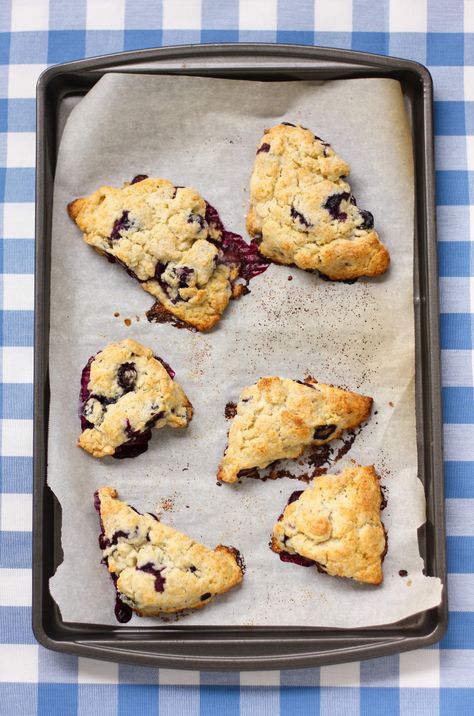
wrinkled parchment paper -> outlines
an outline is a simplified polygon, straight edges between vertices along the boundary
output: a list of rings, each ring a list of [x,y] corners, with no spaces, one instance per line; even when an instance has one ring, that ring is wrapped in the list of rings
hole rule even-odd
[[[99,526],[92,498],[95,489],[108,483],[118,488],[119,496],[144,512],[158,508],[163,521],[212,547],[219,543],[236,546],[244,555],[247,568],[243,584],[202,610],[182,618],[181,625],[292,625],[356,627],[391,623],[440,603],[441,581],[423,576],[417,541],[417,527],[424,522],[425,503],[422,485],[417,476],[414,388],[413,253],[413,174],[410,133],[399,83],[384,79],[361,79],[348,81],[264,83],[198,78],[109,74],[103,77],[71,113],[62,138],[55,182],[53,231],[50,368],[51,390],[48,481],[62,505],[62,542],[65,558],[51,581],[51,591],[66,621],[115,624],[113,587],[97,545]],[[116,265],[111,265],[86,245],[65,210],[68,202],[105,184],[118,185],[139,173],[168,178],[177,185],[193,185],[218,210],[226,227],[244,236],[249,182],[256,146],[265,128],[282,121],[304,124],[328,141],[351,165],[350,183],[360,206],[374,212],[376,229],[392,254],[392,266],[385,277],[360,281],[353,285],[330,283],[297,269],[275,266],[251,282],[251,294],[231,304],[214,332],[204,335],[146,322],[144,313],[154,301]],[[242,479],[241,484],[217,486],[215,477],[230,425],[224,418],[225,403],[237,400],[240,390],[265,375],[301,378],[308,375],[373,396],[375,411],[346,456],[330,468],[336,473],[352,458],[363,464],[375,463],[387,491],[388,505],[382,514],[389,539],[382,586],[378,588],[320,574],[314,569],[283,563],[267,548],[272,527],[292,491],[305,485],[287,478],[267,481]],[[109,343],[133,336],[173,366],[196,411],[189,430],[155,430],[147,453],[133,460],[95,459],[75,446],[80,427],[77,413],[80,373],[88,358]],[[134,618],[130,625],[146,625],[158,620]]]

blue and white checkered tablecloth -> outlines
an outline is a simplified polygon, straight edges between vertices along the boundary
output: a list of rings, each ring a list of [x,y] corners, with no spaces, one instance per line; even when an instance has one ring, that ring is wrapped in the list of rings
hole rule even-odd
[[[0,716],[108,716],[149,715],[304,716],[373,715],[462,716],[474,713],[474,425],[473,370],[474,269],[469,227],[474,224],[474,0],[163,0],[0,0],[0,479]],[[441,315],[450,607],[450,626],[441,643],[433,648],[365,662],[293,671],[219,674],[160,670],[99,662],[51,652],[37,645],[31,630],[31,556],[32,420],[35,86],[39,73],[50,64],[118,51],[174,44],[229,41],[255,41],[311,44],[369,51],[413,59],[427,65],[434,79],[439,260]]]

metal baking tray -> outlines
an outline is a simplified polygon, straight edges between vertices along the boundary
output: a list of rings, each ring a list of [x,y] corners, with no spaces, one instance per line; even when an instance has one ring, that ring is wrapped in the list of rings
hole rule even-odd
[[[248,43],[179,46],[122,53],[54,66],[42,73],[37,85],[35,364],[34,496],[33,573],[33,631],[39,642],[47,648],[88,657],[169,668],[214,670],[286,669],[366,659],[422,647],[438,642],[447,628],[447,611],[440,376],[432,114],[432,82],[427,68],[415,62],[365,53],[315,47]],[[415,166],[415,255],[414,278],[416,349],[416,399],[419,475],[425,487],[428,520],[419,531],[419,544],[427,575],[440,577],[444,585],[441,605],[391,625],[356,629],[293,627],[189,627],[183,622],[171,625],[159,622],[153,627],[103,626],[64,622],[47,584],[62,560],[61,537],[61,508],[47,484],[47,448],[49,393],[48,367],[51,233],[53,185],[59,141],[69,112],[106,72],[177,74],[270,81],[327,80],[367,77],[389,77],[401,82],[412,130]]]

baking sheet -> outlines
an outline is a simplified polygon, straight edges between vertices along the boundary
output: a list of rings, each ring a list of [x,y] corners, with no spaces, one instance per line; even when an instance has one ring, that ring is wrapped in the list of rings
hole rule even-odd
[[[233,544],[243,552],[247,567],[244,584],[200,611],[181,619],[182,625],[293,625],[355,627],[390,623],[440,603],[441,580],[423,576],[415,529],[424,521],[424,492],[417,475],[414,387],[413,280],[413,175],[410,134],[399,84],[393,80],[367,79],[326,82],[263,83],[180,77],[162,77],[106,74],[70,115],[63,135],[56,172],[53,223],[50,370],[51,391],[48,480],[62,505],[64,561],[49,584],[65,621],[115,624],[113,587],[97,550],[98,521],[91,498],[99,485],[114,484],[120,496],[141,510],[161,509],[163,520],[206,544]],[[375,225],[392,256],[392,266],[386,277],[350,285],[328,283],[300,270],[274,266],[251,283],[252,294],[230,305],[217,329],[205,336],[145,322],[144,312],[153,301],[135,282],[86,246],[64,210],[68,202],[106,183],[118,185],[138,173],[166,177],[178,185],[193,185],[219,210],[226,227],[244,235],[249,181],[256,145],[264,128],[280,121],[301,122],[329,141],[352,166],[351,185],[360,207],[374,211]],[[225,403],[236,400],[241,389],[266,374],[300,378],[310,373],[319,380],[345,386],[375,397],[374,414],[344,458],[330,469],[338,472],[349,459],[377,466],[390,501],[382,516],[390,537],[382,587],[376,588],[319,574],[315,570],[282,563],[267,547],[272,526],[291,492],[304,486],[287,478],[263,482],[246,478],[237,486],[217,485],[215,475],[226,441]],[[148,452],[133,461],[95,460],[75,446],[79,428],[77,401],[80,372],[88,357],[108,343],[133,336],[170,362],[196,410],[188,431],[156,430]],[[130,624],[153,624],[156,620],[135,618]]]

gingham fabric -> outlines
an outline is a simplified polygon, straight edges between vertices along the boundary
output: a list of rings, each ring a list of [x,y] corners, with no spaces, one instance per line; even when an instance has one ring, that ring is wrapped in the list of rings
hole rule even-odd
[[[470,225],[474,225],[474,0],[239,0],[48,0],[0,0],[0,438],[0,716],[149,716],[219,716],[318,716],[473,715],[474,711],[474,427],[473,370],[474,266],[471,259]],[[450,604],[450,630],[439,645],[426,650],[364,662],[294,671],[222,674],[161,670],[104,663],[51,652],[37,645],[31,630],[31,557],[33,289],[35,82],[40,72],[49,65],[99,54],[171,44],[252,41],[312,44],[368,51],[413,59],[427,65],[434,79],[439,259],[440,282]]]

